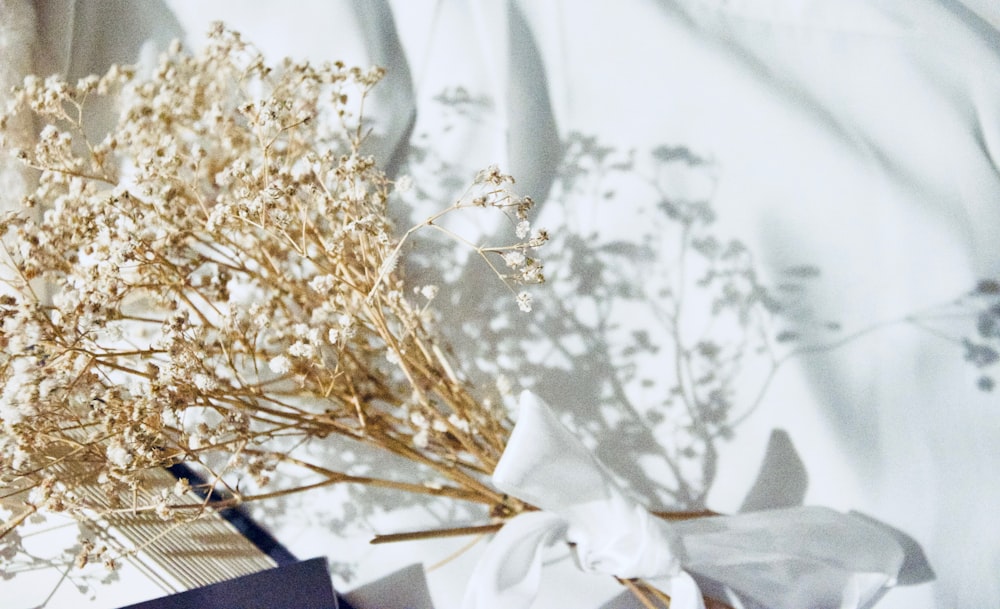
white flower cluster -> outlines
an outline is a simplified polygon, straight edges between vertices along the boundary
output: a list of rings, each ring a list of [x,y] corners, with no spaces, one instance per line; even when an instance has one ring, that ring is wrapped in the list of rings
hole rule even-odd
[[[78,517],[93,518],[146,496],[146,508],[166,519],[179,517],[172,501],[180,489],[145,489],[147,469],[180,461],[215,472],[215,483],[225,487],[241,475],[265,485],[282,461],[338,482],[344,475],[287,453],[288,437],[312,440],[338,435],[361,440],[420,463],[436,479],[433,494],[490,502],[495,497],[472,472],[492,471],[508,433],[505,420],[455,372],[431,327],[437,285],[406,289],[397,266],[405,239],[418,225],[396,240],[387,207],[391,192],[413,188],[412,179],[389,180],[362,148],[360,105],[383,71],[292,62],[271,66],[236,34],[219,28],[204,51],[192,56],[175,43],[147,79],[124,67],[71,85],[58,78],[27,78],[0,117],[0,148],[38,171],[38,185],[21,203],[45,211],[0,216],[10,287],[0,298],[0,484],[31,491],[36,504],[75,510]],[[521,310],[531,310],[532,296],[512,286],[542,282],[542,266],[533,253],[547,238],[544,231],[530,232],[530,200],[508,192],[513,179],[493,167],[480,173],[469,197],[441,213],[479,206],[498,210],[511,220],[518,243],[476,249],[510,288]],[[116,126],[99,142],[85,140],[89,99],[111,96],[120,112]],[[41,125],[35,145],[12,150],[2,135],[6,126],[27,115]],[[70,500],[73,484],[99,485],[107,503]],[[84,478],[52,481],[74,463],[89,473]],[[378,482],[404,490],[430,492],[422,483]]]

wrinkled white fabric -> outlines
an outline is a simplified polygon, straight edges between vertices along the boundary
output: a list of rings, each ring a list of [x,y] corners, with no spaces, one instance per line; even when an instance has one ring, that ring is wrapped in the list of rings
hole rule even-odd
[[[954,298],[983,277],[1000,273],[997,238],[1000,152],[1000,4],[993,0],[623,0],[611,3],[567,1],[313,0],[282,12],[265,0],[168,0],[183,29],[157,11],[162,2],[36,3],[43,72],[74,57],[74,76],[106,68],[108,60],[134,62],[133,41],[152,23],[165,38],[184,33],[196,45],[213,19],[225,19],[275,59],[284,55],[388,66],[390,80],[380,85],[376,126],[386,125],[386,142],[409,142],[461,167],[458,189],[483,165],[499,162],[541,206],[551,234],[570,234],[596,251],[639,245],[658,198],[617,182],[584,189],[564,202],[543,199],[564,142],[573,133],[597,136],[599,145],[642,154],[661,145],[712,161],[718,169],[712,202],[720,221],[751,248],[772,280],[790,265],[812,264],[822,271],[802,303],[846,328],[841,337]],[[719,446],[709,502],[725,512],[738,511],[757,473],[772,430],[782,430],[800,455],[807,478],[805,501],[871,513],[913,536],[934,570],[905,580],[878,605],[883,609],[1000,607],[1000,527],[986,506],[1000,502],[993,472],[1000,468],[1000,410],[993,395],[976,390],[974,374],[953,343],[912,328],[892,326],[827,354],[811,355],[779,373],[760,406]],[[610,287],[599,292],[600,308],[576,294],[606,285],[609,275],[590,277],[586,265],[566,270],[550,264],[548,287],[536,296],[536,313],[564,301],[571,321],[616,350],[613,360],[571,341],[529,342],[537,358],[508,375],[563,403],[601,444],[613,441],[622,428],[602,423],[588,405],[621,406],[620,391],[635,404],[657,405],[666,392],[641,382],[663,368],[666,340],[654,314],[659,302],[643,286],[672,269],[674,250],[662,247],[625,283],[645,300],[630,302]],[[353,579],[337,577],[338,586],[353,587],[420,558],[433,562],[457,549],[445,542],[369,548],[363,535],[346,544],[339,530],[317,529],[313,512],[355,507],[359,500],[332,488],[276,505],[275,512],[309,515],[268,523],[301,556],[325,554],[352,565]],[[663,488],[673,481],[655,457],[625,451],[600,457],[653,503],[655,487],[642,485],[645,471]],[[468,561],[456,560],[431,574],[434,599],[442,609],[460,605]],[[600,591],[568,585],[549,606],[591,607],[604,601]],[[460,86],[468,93],[471,120],[460,121],[436,99]],[[474,300],[449,326],[483,328],[483,306]],[[407,530],[427,524],[400,511],[378,523],[383,530]],[[631,357],[622,353],[638,331],[651,345]],[[478,333],[470,340],[492,345],[521,338]],[[649,430],[668,450],[675,439],[652,423]],[[768,506],[789,505],[774,487],[762,501]],[[109,586],[98,593],[97,607],[121,606],[108,598]],[[617,409],[614,416],[646,422],[643,415]],[[670,184],[683,187],[693,177],[679,171]],[[92,20],[73,17],[85,9],[106,15]],[[77,606],[79,598],[55,598],[52,605]],[[475,358],[468,344],[456,344],[456,352]],[[0,28],[16,23],[5,11]],[[557,366],[539,365],[560,353]],[[460,291],[478,295],[474,282]],[[3,67],[17,65],[5,52]]]
[[[32,3],[21,0],[0,0],[0,55],[3,59],[0,63],[0,111],[5,110],[11,88],[21,83],[24,75],[30,71],[32,46],[35,34],[34,27],[35,16]],[[26,172],[20,163],[4,155],[0,155],[0,192],[5,193],[0,199],[0,213],[12,210],[26,191]],[[26,117],[18,117],[13,120],[5,137],[11,141],[11,145],[24,146],[24,140],[29,140],[32,124]],[[5,271],[0,270],[0,278],[4,277]]]
[[[894,585],[904,559],[903,551],[892,535],[880,526],[853,514],[843,514],[827,508],[809,506],[684,521],[674,524],[689,553],[685,567],[694,573],[725,583],[732,589],[766,607],[777,609],[790,609],[805,607],[820,609],[853,609],[866,606],[886,588]]]
[[[491,607],[528,607],[535,596],[541,581],[542,561],[542,549],[565,535],[566,522],[557,515],[544,512],[529,512],[518,515],[505,525],[497,534],[491,549],[481,560],[477,569],[478,576],[474,585],[467,588],[463,607],[485,609]]]
[[[688,609],[704,607],[698,585],[684,570],[720,582],[739,594],[772,609],[856,609],[867,606],[887,587],[894,585],[904,559],[903,550],[890,533],[868,520],[819,507],[801,507],[670,523],[653,516],[623,492],[599,461],[566,429],[537,397],[526,391],[520,397],[518,421],[492,479],[498,489],[544,510],[518,515],[498,533],[474,571],[465,598],[464,609],[495,609],[530,606],[541,583],[542,548],[561,539],[571,544],[579,567],[584,571],[627,578],[644,578],[671,595],[673,609]]]
[[[565,539],[574,546],[578,565],[583,571],[610,574],[628,578],[654,578],[678,575],[684,558],[684,550],[677,532],[667,523],[652,516],[646,509],[618,492],[611,492],[608,499],[571,506],[561,511],[569,524]]]
[[[622,491],[597,459],[557,420],[549,409],[531,392],[523,392],[520,397],[518,421],[493,476],[494,485],[503,492],[532,504],[545,511],[524,513],[514,518],[497,534],[474,571],[465,596],[464,609],[504,609],[512,607],[528,607],[537,593],[541,580],[541,547],[559,539],[572,544],[578,565],[583,571],[629,579],[636,578],[661,580],[665,589],[677,588],[679,595],[671,601],[673,609],[703,609],[704,605],[696,584],[680,570],[685,555],[680,539],[669,523],[656,518]]]

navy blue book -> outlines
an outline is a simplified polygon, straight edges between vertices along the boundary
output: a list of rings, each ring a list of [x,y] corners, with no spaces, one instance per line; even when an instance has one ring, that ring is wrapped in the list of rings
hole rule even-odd
[[[211,585],[128,606],[121,609],[348,609],[347,604],[339,603],[332,586],[326,559],[321,557],[282,566]]]
[[[326,558],[316,558],[300,562],[266,530],[256,522],[240,507],[219,510],[217,515],[231,525],[232,534],[251,542],[245,545],[260,553],[261,565],[271,564],[276,566],[203,586],[193,585],[190,589],[161,598],[130,605],[120,609],[352,609],[350,604],[339,598],[333,588]],[[166,469],[175,477],[188,479],[191,484],[192,492],[198,500],[220,501],[226,498],[213,490],[207,490],[200,476],[184,464],[178,464]],[[198,570],[198,564],[182,553],[180,557],[166,556],[166,564],[170,565],[179,561],[185,564],[185,571]],[[216,574],[205,571],[202,577],[189,578],[189,584],[199,581],[216,581]],[[211,543],[206,550],[211,551]]]

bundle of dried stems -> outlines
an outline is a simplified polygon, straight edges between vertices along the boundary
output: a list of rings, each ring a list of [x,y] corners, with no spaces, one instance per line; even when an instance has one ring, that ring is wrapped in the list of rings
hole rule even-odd
[[[30,491],[26,506],[92,518],[107,510],[156,511],[166,520],[196,517],[165,488],[155,503],[136,504],[148,470],[181,461],[200,466],[222,488],[238,472],[265,486],[278,463],[291,463],[323,476],[317,485],[350,481],[495,505],[503,500],[485,481],[502,450],[508,430],[504,413],[459,378],[434,330],[433,286],[406,293],[396,262],[413,229],[396,238],[386,208],[394,185],[363,150],[365,135],[361,107],[383,71],[290,62],[271,68],[239,35],[219,27],[204,52],[192,57],[175,43],[151,76],[121,66],[71,85],[56,77],[24,80],[0,126],[29,111],[43,126],[34,144],[21,148],[9,137],[4,146],[37,172],[37,188],[23,200],[24,210],[2,217],[6,289],[0,301],[2,460],[5,492]],[[530,297],[512,286],[542,281],[541,266],[531,255],[545,240],[544,232],[530,233],[527,217],[532,202],[508,191],[512,179],[493,168],[483,171],[463,197],[417,227],[442,230],[440,217],[468,207],[491,208],[509,217],[516,238],[498,248],[469,244],[510,287],[519,306],[530,309]],[[284,449],[290,438],[318,438],[341,434],[425,465],[428,479],[405,482],[355,477],[295,458]],[[100,95],[118,103],[119,123],[96,144],[86,138],[89,105]],[[106,509],[84,500],[77,487],[98,484],[111,501]],[[290,487],[249,496],[228,487],[233,503],[304,490]]]
[[[518,307],[529,312],[532,298],[517,286],[544,280],[534,252],[548,237],[528,223],[531,200],[511,193],[512,178],[493,168],[481,171],[462,198],[396,237],[386,206],[397,187],[365,152],[364,101],[383,71],[286,61],[272,68],[251,45],[219,25],[204,50],[194,56],[175,43],[150,74],[119,66],[73,84],[57,77],[25,79],[0,118],[1,146],[35,172],[36,185],[18,210],[0,218],[5,284],[0,299],[0,424],[0,484],[9,511],[4,536],[35,513],[66,512],[98,528],[112,516],[153,512],[166,521],[184,524],[218,508],[339,483],[363,484],[484,504],[500,519],[530,508],[497,492],[488,482],[511,428],[500,400],[475,390],[460,375],[434,327],[441,322],[433,307],[436,286],[405,287],[397,263],[404,244],[417,229],[441,231],[475,251],[509,288]],[[343,436],[416,462],[424,478],[405,481],[351,475],[305,459],[288,447],[330,436]],[[487,208],[508,218],[512,235],[507,244],[488,247],[471,242],[443,227],[441,217],[468,208]],[[224,502],[189,501],[186,480],[166,488],[152,472],[181,461],[199,470]],[[76,563],[100,560],[113,567],[118,556],[141,548],[107,548],[85,540]],[[88,118],[95,102],[115,104],[118,123],[97,139]],[[290,486],[272,478],[279,465],[300,467],[316,476],[307,484]],[[39,127],[35,141],[20,142],[9,127],[29,116]],[[254,480],[254,493],[239,489],[232,480]]]

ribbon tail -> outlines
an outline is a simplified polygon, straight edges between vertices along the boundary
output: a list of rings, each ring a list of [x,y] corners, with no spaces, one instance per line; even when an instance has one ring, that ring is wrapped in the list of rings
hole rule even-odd
[[[735,592],[771,609],[859,609],[866,607],[896,581],[905,558],[904,550],[888,529],[866,518],[819,507],[797,507],[723,517],[692,520],[675,524],[689,554],[684,568],[727,586]]]
[[[544,548],[565,535],[567,525],[564,519],[554,514],[545,512],[527,512],[514,517],[500,530],[489,544],[473,572],[463,599],[463,609],[507,609],[528,607],[536,596],[541,582],[542,552]]]
[[[686,572],[682,571],[676,575],[668,578],[657,578],[648,581],[670,597],[670,609],[705,609],[704,599],[699,587],[691,575]]]

